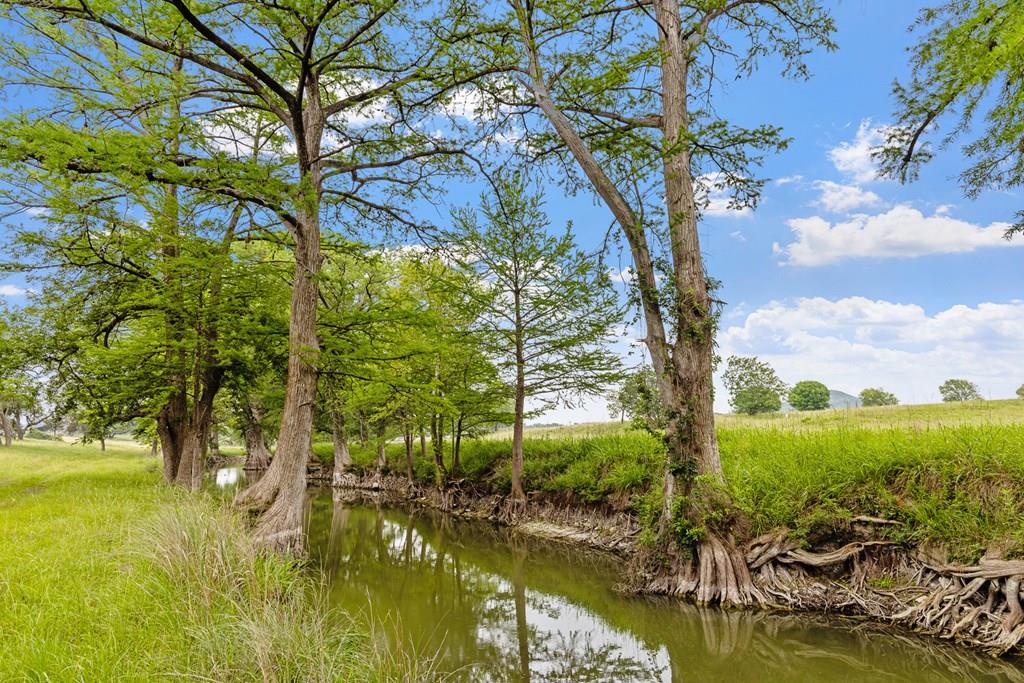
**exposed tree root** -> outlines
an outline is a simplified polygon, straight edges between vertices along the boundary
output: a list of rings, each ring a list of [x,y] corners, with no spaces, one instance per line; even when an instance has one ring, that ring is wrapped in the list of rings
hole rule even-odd
[[[638,587],[640,592],[688,597],[702,605],[716,604],[727,606],[763,605],[769,602],[763,592],[754,584],[746,558],[731,538],[724,538],[715,534],[708,534],[697,546],[693,556],[688,556],[673,548],[668,554],[668,567],[659,571],[643,585]]]
[[[651,552],[638,545],[639,524],[630,514],[604,514],[578,507],[531,502],[525,510],[510,504],[508,497],[463,490],[457,483],[442,491],[410,489],[405,478],[395,476],[373,477],[348,474],[334,481],[337,496],[384,495],[396,502],[415,502],[457,515],[499,521],[522,533],[610,550],[631,556],[633,564],[622,590],[685,597],[696,603],[793,609],[821,614],[855,614],[969,645],[997,655],[1024,650],[1024,561],[985,559],[972,566],[942,564],[887,541],[870,539],[872,528],[893,523],[877,517],[854,520],[864,539],[818,552],[807,550],[784,529],[759,537],[740,548],[729,538],[709,534],[690,556],[677,549],[660,559],[661,570],[652,576],[639,570],[652,559]]]
[[[781,533],[756,539],[750,544],[747,557],[757,582],[776,604],[802,609],[858,612],[936,636],[968,643],[994,654],[1006,654],[1024,642],[1024,609],[1021,604],[1021,584],[1024,579],[1024,561],[985,559],[973,566],[933,565],[884,541],[855,542],[828,552],[814,553],[796,548]]]

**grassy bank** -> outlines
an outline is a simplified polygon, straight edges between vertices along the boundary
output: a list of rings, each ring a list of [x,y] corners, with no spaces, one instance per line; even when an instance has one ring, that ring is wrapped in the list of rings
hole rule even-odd
[[[242,523],[211,495],[193,496],[161,485],[156,461],[127,445],[108,446],[106,454],[93,447],[43,442],[28,442],[0,450],[0,653],[0,680],[95,681],[205,680],[228,681],[363,681],[404,679],[405,665],[374,654],[362,627],[329,610],[319,599],[315,579],[292,561],[257,551]]]
[[[1007,558],[1024,556],[1024,450],[1024,400],[964,404],[829,411],[762,418],[725,418],[719,421],[719,443],[734,501],[749,522],[746,532],[752,537],[784,525],[810,540],[841,533],[857,515],[884,517],[901,523],[879,531],[898,541],[944,545],[955,559],[974,560],[992,546]],[[665,450],[656,436],[613,423],[526,432],[525,483],[529,490],[560,499],[609,504],[642,514],[658,509],[658,485]],[[463,442],[463,477],[488,489],[505,492],[509,487],[509,441],[494,436]],[[404,472],[402,445],[388,444],[389,469]],[[369,449],[354,448],[356,465],[370,469],[374,455]],[[416,477],[424,482],[432,481],[430,463],[417,458]],[[329,455],[329,448],[318,448],[318,454]]]

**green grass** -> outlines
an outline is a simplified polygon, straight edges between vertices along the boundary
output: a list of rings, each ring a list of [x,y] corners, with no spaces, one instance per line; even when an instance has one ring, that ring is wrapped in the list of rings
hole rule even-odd
[[[403,678],[404,662],[373,653],[365,629],[326,607],[319,595],[316,579],[295,562],[255,549],[245,526],[218,499],[208,494],[191,495],[162,485],[156,462],[129,444],[109,443],[106,454],[93,447],[40,441],[0,449],[0,661],[0,681],[139,681],[162,680],[277,681],[395,680]]]
[[[955,559],[974,560],[993,545],[1003,556],[1024,556],[1024,436],[1024,400],[827,411],[752,418],[725,416],[719,417],[719,445],[733,500],[747,522],[745,531],[750,537],[783,526],[810,540],[841,534],[855,515],[885,516],[902,524],[879,530],[893,539],[913,544],[936,543],[946,546]],[[614,422],[527,431],[524,480],[526,489],[561,500],[607,504],[639,513],[656,507],[665,448],[658,437]],[[463,478],[488,490],[508,492],[510,442],[496,434],[463,442]],[[402,444],[388,444],[388,467],[398,473],[404,472]],[[371,469],[374,457],[370,449],[353,448],[356,467]],[[432,482],[431,464],[417,458],[416,477],[423,482]],[[329,458],[329,448],[318,444],[317,453]]]

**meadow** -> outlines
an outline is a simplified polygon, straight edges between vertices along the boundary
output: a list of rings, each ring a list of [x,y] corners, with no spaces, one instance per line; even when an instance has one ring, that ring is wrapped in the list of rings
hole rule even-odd
[[[245,525],[214,494],[188,494],[162,484],[157,460],[125,442],[111,442],[102,454],[96,446],[29,440],[0,450],[0,665],[1,681],[141,681],[166,680],[253,681],[375,681],[408,679],[408,663],[373,650],[366,626],[326,606],[318,582],[298,562],[255,549]]]
[[[843,534],[856,516],[880,517],[896,523],[879,527],[878,533],[900,542],[943,546],[955,560],[973,561],[989,550],[1006,557],[1024,557],[1024,421],[1024,401],[1011,400],[916,406],[833,410],[758,417],[720,416],[718,433],[721,455],[734,505],[745,522],[740,528],[750,537],[784,526],[809,542]],[[664,448],[659,436],[615,422],[559,427],[526,430],[525,485],[534,497],[625,509],[645,518],[660,507],[659,488]],[[509,436],[498,433],[462,442],[462,484],[500,492],[509,490]],[[388,469],[404,473],[402,444],[388,444]],[[355,447],[352,452],[357,466],[371,472],[374,455],[369,448]],[[417,458],[416,477],[424,483],[432,481],[431,463]],[[317,453],[329,458],[329,447],[318,444]]]

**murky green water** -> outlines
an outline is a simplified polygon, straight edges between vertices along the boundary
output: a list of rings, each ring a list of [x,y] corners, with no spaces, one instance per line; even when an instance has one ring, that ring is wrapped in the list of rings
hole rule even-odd
[[[330,492],[313,492],[309,518],[310,552],[330,576],[330,595],[334,603],[383,623],[388,645],[436,657],[438,668],[459,681],[736,681],[1024,681],[1024,669],[920,638],[883,632],[874,626],[824,622],[807,616],[701,609],[675,601],[632,598],[614,592],[622,561],[609,556],[520,536],[488,524],[462,521],[428,510],[407,511],[333,501]]]

